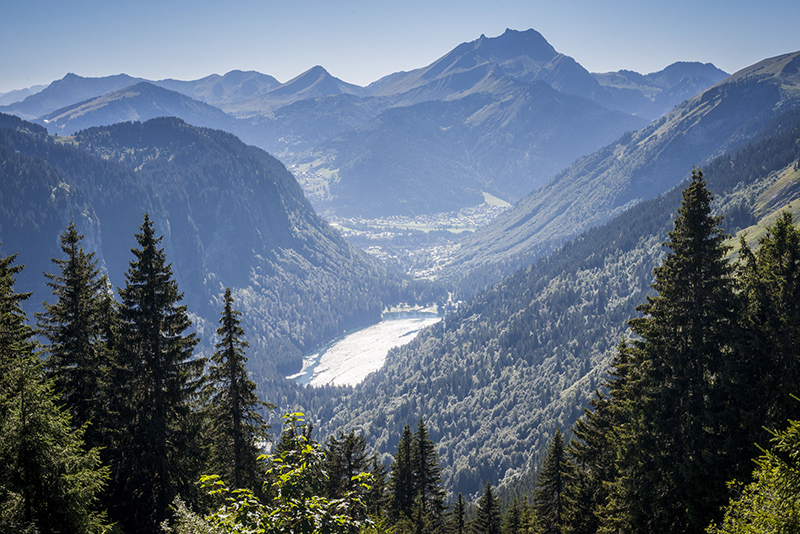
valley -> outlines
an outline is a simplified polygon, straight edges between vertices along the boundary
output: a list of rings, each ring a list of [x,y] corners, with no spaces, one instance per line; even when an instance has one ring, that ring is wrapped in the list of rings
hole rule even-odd
[[[210,440],[221,428],[202,427],[220,405],[191,369],[236,356],[262,422],[271,425],[275,450],[292,455],[290,444],[305,440],[305,454],[318,445],[332,458],[341,442],[363,446],[361,468],[377,475],[382,510],[369,511],[394,533],[424,526],[437,533],[455,528],[442,510],[465,498],[473,515],[494,486],[505,514],[515,501],[530,507],[558,439],[587,495],[570,505],[573,532],[596,532],[575,524],[590,517],[604,522],[606,531],[624,531],[603,505],[634,502],[638,460],[657,464],[648,473],[692,477],[696,458],[714,459],[705,475],[715,494],[675,497],[698,507],[691,532],[719,519],[727,473],[749,481],[755,441],[768,439],[760,419],[776,427],[800,413],[784,402],[792,392],[778,377],[800,371],[796,313],[800,244],[795,233],[800,205],[800,51],[769,57],[730,75],[708,63],[678,62],[646,75],[627,70],[593,74],[534,31],[511,31],[462,43],[426,66],[395,73],[364,87],[343,82],[318,65],[285,82],[254,71],[234,71],[190,81],[114,76],[93,79],[70,74],[44,88],[3,95],[0,118],[0,287],[6,294],[4,317],[35,331],[58,295],[60,269],[67,227],[97,262],[92,318],[104,373],[147,371],[150,361],[131,324],[144,305],[135,300],[144,244],[160,258],[179,326],[164,327],[161,340],[180,338],[180,365],[162,375],[178,377],[187,393],[170,425]],[[680,318],[662,343],[652,339],[650,307],[666,294],[674,310],[684,306],[682,291],[667,293],[660,281],[685,268],[662,268],[683,241],[675,241],[688,204],[703,211],[700,245],[712,243],[714,251],[690,257],[712,261],[726,294],[705,313],[721,352],[706,359],[705,348],[669,370],[658,367],[684,347]],[[210,510],[187,473],[218,467],[224,454],[214,446],[193,448],[196,463],[170,452],[180,484],[159,486],[159,510],[136,511],[137,522],[167,517],[172,497],[183,496]],[[433,458],[437,501],[423,514],[426,498],[397,514],[401,447]],[[111,466],[111,518],[127,517],[134,468],[117,460],[125,453],[97,454]],[[645,438],[650,423],[666,436],[672,427],[686,432],[675,440],[712,444],[695,456],[651,446]],[[53,358],[55,344],[29,347],[5,328],[1,345]],[[124,445],[111,426],[89,436],[110,450]],[[98,426],[133,415],[119,400]],[[139,406],[148,406],[147,388],[127,379]],[[770,401],[739,404],[738,395],[768,395]],[[674,399],[657,406],[646,399],[648,391]],[[686,399],[686,409],[675,415],[663,407]],[[670,479],[664,487],[707,490]],[[286,434],[277,433],[283,414],[290,413]],[[50,370],[30,364],[44,384]],[[649,524],[646,512],[625,520]],[[324,485],[327,499],[343,490]],[[703,393],[683,394],[684,383]],[[775,349],[761,354],[759,342]]]
[[[380,322],[345,334],[316,348],[304,357],[302,370],[298,373],[285,377],[301,385],[314,387],[326,385],[355,386],[361,382],[371,373],[383,367],[387,354],[391,349],[404,345],[412,341],[421,330],[436,323],[441,320],[441,316],[433,312],[413,311],[385,312]]]

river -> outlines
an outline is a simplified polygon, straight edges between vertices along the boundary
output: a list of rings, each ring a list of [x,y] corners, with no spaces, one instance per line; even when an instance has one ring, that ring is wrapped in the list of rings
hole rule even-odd
[[[441,315],[425,312],[391,312],[384,314],[382,320],[377,324],[347,333],[321,346],[304,356],[303,368],[299,373],[287,377],[302,385],[320,386],[328,384],[337,385],[355,385],[361,382],[368,374],[381,368],[390,349],[408,343],[424,328],[441,320]]]

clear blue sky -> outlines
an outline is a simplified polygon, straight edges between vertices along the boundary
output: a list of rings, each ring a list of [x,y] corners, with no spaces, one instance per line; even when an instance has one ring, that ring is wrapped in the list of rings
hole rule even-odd
[[[365,85],[389,73],[425,66],[462,42],[499,35],[506,29],[537,29],[559,51],[571,56],[593,73],[627,68],[647,74],[680,60],[711,62],[730,73],[765,58],[800,49],[800,0],[659,0],[547,0],[469,0],[385,2],[381,0],[215,0],[77,0],[2,0],[0,7],[0,92],[51,82],[70,72],[91,77],[123,73],[150,79],[192,79],[236,69],[261,71],[283,82],[317,64],[348,82]]]

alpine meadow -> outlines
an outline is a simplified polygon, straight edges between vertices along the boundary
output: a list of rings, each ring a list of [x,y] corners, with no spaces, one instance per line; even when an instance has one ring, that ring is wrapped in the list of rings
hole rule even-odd
[[[711,63],[679,60],[656,72],[591,72],[535,30],[510,30],[461,43],[428,65],[391,73],[363,86],[337,79],[319,64],[284,82],[251,69],[187,80],[114,74],[91,78],[71,73],[46,85],[20,86],[0,98],[0,533],[158,534],[287,533],[433,534],[756,533],[800,531],[800,50],[764,58],[730,75]]]

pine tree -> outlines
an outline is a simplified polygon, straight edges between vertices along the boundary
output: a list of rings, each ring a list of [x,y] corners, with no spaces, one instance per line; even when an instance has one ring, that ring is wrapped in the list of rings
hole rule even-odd
[[[443,525],[445,508],[444,503],[445,492],[441,484],[441,469],[438,464],[438,456],[433,443],[428,434],[425,421],[421,417],[412,441],[412,468],[414,475],[414,485],[422,513],[431,528],[438,528]]]
[[[416,496],[412,458],[412,445],[413,439],[410,427],[406,424],[398,444],[396,453],[391,466],[389,485],[390,489],[390,505],[391,517],[396,520],[403,518],[411,518],[413,506]]]
[[[196,403],[200,379],[205,361],[193,358],[192,352],[197,340],[194,333],[185,334],[191,325],[186,306],[178,304],[182,298],[163,250],[158,247],[161,238],[155,238],[152,222],[146,214],[136,239],[140,248],[131,249],[134,257],[126,274],[126,286],[119,291],[122,300],[119,311],[119,343],[115,379],[116,408],[118,417],[116,454],[122,456],[115,469],[113,485],[116,492],[116,516],[123,519],[137,532],[156,532],[176,494],[191,499],[195,494],[195,485],[202,463],[198,442],[201,421]]]
[[[245,350],[248,346],[239,317],[241,313],[233,308],[233,298],[229,287],[225,290],[224,307],[221,313],[220,326],[217,330],[220,340],[215,346],[216,352],[212,355],[207,377],[206,391],[209,403],[208,408],[211,442],[211,471],[221,475],[227,484],[236,488],[249,488],[254,490],[258,488],[257,472],[258,442],[267,440],[269,427],[258,409],[270,406],[259,400],[255,392],[257,386],[247,375]]]
[[[54,379],[56,387],[73,416],[73,423],[77,428],[92,423],[86,430],[87,443],[91,446],[104,445],[98,435],[105,418],[105,412],[103,395],[108,364],[103,337],[102,322],[104,279],[99,276],[94,253],[85,253],[82,244],[83,236],[78,233],[73,222],[60,236],[61,248],[66,258],[51,260],[60,270],[60,274],[45,274],[56,301],[52,304],[44,303],[44,312],[37,314],[40,329],[49,342],[47,346],[47,367]]]
[[[462,494],[459,492],[457,500],[453,509],[452,525],[451,530],[455,534],[465,534],[466,531],[465,522],[466,505]]]
[[[487,482],[484,492],[478,502],[478,508],[475,519],[472,521],[471,530],[474,534],[501,534],[501,520],[499,507],[490,482]]]
[[[749,351],[762,355],[758,366],[751,366],[750,373],[758,373],[757,389],[750,394],[754,405],[763,409],[753,416],[761,425],[770,428],[780,428],[789,419],[800,420],[800,405],[791,396],[798,393],[796,384],[800,383],[800,231],[794,226],[792,213],[784,212],[759,240],[759,248],[754,252],[750,250],[743,238],[739,271],[744,292],[747,297],[747,314],[750,344]]]
[[[631,343],[623,404],[626,408],[620,436],[620,473],[613,486],[603,528],[623,532],[701,532],[718,511],[725,493],[725,481],[733,476],[741,455],[734,450],[731,423],[740,406],[731,384],[741,383],[740,366],[735,365],[740,334],[738,307],[719,218],[711,215],[711,196],[700,171],[695,169],[666,245],[670,249],[661,266],[655,269],[654,295],[637,309],[644,316],[628,321],[636,337]]]
[[[361,435],[357,435],[353,429],[346,435],[342,430],[335,436],[330,436],[325,446],[326,459],[325,464],[328,480],[327,496],[332,499],[341,498],[348,492],[354,491],[354,484],[353,477],[359,473],[369,471],[371,463],[371,458],[366,452],[366,439]]]
[[[514,498],[506,514],[503,532],[506,534],[521,534],[522,530],[522,524],[521,509],[518,500]]]
[[[33,333],[19,304],[31,294],[14,292],[14,277],[22,268],[13,265],[15,255],[0,259],[0,469],[0,532],[54,532],[99,533],[105,529],[103,514],[96,511],[97,495],[102,490],[108,475],[106,468],[101,468],[97,449],[84,450],[83,428],[73,428],[69,412],[61,406],[52,381],[46,377],[33,340]]]
[[[565,499],[568,485],[571,481],[572,467],[567,456],[564,440],[560,430],[556,430],[541,468],[537,475],[536,485],[533,496],[533,503],[541,530],[545,534],[556,534],[561,532],[564,525]]]
[[[607,394],[596,391],[583,415],[573,426],[573,438],[568,445],[568,452],[575,466],[573,481],[568,487],[565,506],[564,531],[573,534],[592,534],[598,532],[600,525],[600,517],[605,514],[609,503],[608,486],[617,478],[617,432],[624,422],[626,381],[630,365],[631,347],[623,341],[619,346],[611,364],[610,377],[604,383]]]

